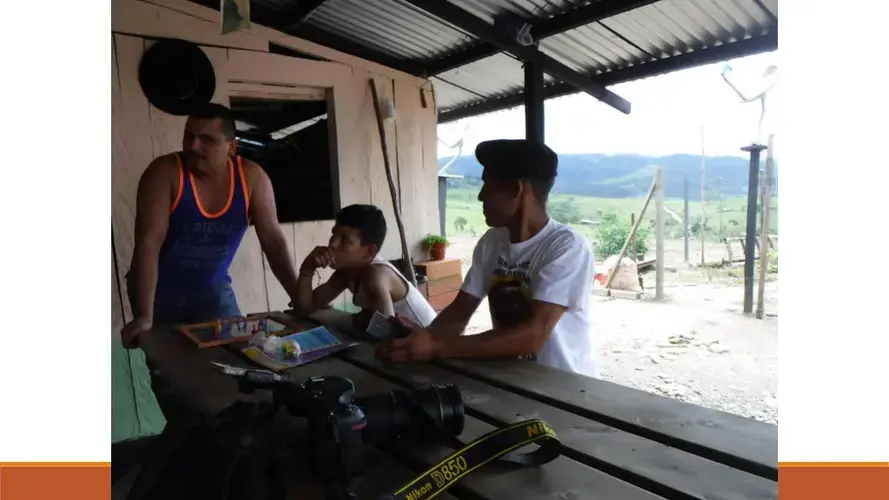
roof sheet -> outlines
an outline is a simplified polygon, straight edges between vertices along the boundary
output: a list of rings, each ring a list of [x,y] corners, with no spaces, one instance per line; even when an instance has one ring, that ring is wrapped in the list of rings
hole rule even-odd
[[[642,78],[659,67],[650,63],[690,53],[702,53],[720,46],[761,37],[769,37],[766,44],[749,44],[751,53],[776,47],[777,0],[681,0],[635,1],[597,0],[602,6],[614,4],[626,11],[540,39],[540,51],[573,69],[594,79],[606,75],[609,82],[622,81],[621,72],[632,78]],[[372,51],[355,55],[381,54],[381,61],[406,61],[419,68],[432,67],[444,58],[478,46],[480,42],[475,36],[432,15],[404,0],[327,0],[304,19],[303,24],[346,41],[342,47],[332,47],[348,52],[350,47],[359,46]],[[439,113],[475,108],[480,104],[520,93],[523,87],[522,63],[509,54],[492,52],[491,56],[473,59],[439,74],[429,74],[436,88]],[[571,16],[575,9],[598,3],[584,0],[447,0],[489,24],[500,14],[511,13],[535,25]],[[255,4],[276,12],[284,12],[299,5],[295,0],[254,0]],[[545,85],[559,84],[547,75]]]
[[[307,18],[306,23],[381,52],[404,59],[431,60],[473,41],[472,37],[436,19],[410,4],[400,0],[327,0]]]

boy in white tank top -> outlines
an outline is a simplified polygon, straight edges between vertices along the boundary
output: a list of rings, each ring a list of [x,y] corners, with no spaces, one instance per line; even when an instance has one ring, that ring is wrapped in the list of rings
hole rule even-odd
[[[327,306],[347,288],[353,295],[353,303],[362,309],[361,318],[368,318],[374,310],[388,317],[399,316],[425,326],[431,323],[437,314],[419,291],[390,263],[377,257],[387,232],[385,217],[380,209],[372,205],[355,204],[345,207],[337,214],[328,245],[316,247],[305,259],[299,269],[298,291],[294,308],[303,314],[309,314]],[[334,273],[328,281],[313,289],[313,279],[318,269],[327,267],[334,269]]]

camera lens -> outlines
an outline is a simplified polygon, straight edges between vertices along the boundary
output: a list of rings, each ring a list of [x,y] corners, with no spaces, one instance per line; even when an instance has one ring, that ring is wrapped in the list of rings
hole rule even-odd
[[[408,392],[402,391],[392,391],[388,394],[355,400],[355,403],[364,410],[367,422],[363,435],[364,442],[371,444],[381,443],[401,437],[422,438],[435,434],[458,435],[462,432],[464,425],[464,409],[461,395],[458,388],[453,385],[427,387]]]

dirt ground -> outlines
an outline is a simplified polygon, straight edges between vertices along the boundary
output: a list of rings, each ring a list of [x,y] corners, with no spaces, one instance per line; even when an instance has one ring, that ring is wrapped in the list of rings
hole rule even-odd
[[[778,423],[777,381],[778,283],[776,274],[769,275],[765,291],[765,320],[743,316],[743,272],[741,266],[725,269],[702,269],[684,263],[683,241],[667,240],[665,247],[665,298],[662,302],[594,296],[595,334],[600,371],[605,380],[771,423]],[[468,237],[452,237],[447,255],[463,259],[464,274],[468,269],[475,239]],[[470,321],[469,332],[481,332],[491,327],[490,314],[485,301]],[[706,261],[713,262],[725,257],[727,253],[723,243],[706,245]],[[700,262],[700,242],[691,241],[690,262]],[[643,275],[646,290],[655,286],[654,271]],[[732,248],[737,256],[741,248]]]

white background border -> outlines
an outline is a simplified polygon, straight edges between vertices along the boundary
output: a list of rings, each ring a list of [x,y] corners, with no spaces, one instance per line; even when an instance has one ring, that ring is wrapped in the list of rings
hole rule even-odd
[[[5,322],[0,339],[0,461],[110,461],[110,248],[110,10],[108,2],[59,2],[10,2],[0,42],[4,70],[1,121],[5,139],[1,203],[3,226],[0,284]],[[889,461],[889,324],[889,300],[882,268],[869,264],[885,248],[886,221],[883,217],[889,184],[889,80],[885,74],[886,7],[880,2],[824,2],[781,0],[779,64],[782,82],[777,91],[782,102],[779,120],[781,216],[780,363],[780,460],[785,461]]]

